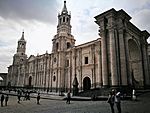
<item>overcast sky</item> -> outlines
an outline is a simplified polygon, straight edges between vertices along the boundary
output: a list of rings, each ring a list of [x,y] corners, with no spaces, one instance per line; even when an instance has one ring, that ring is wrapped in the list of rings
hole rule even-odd
[[[52,44],[52,38],[56,33],[57,21],[57,17],[58,13],[62,11],[64,0],[0,0],[0,72],[7,72],[7,67],[12,64],[13,56],[16,52],[17,46],[17,42],[21,37],[23,29],[25,33],[25,40],[27,41],[26,48],[26,53],[29,57],[32,53],[32,55],[43,54],[47,51],[51,54]],[[76,40],[76,45],[84,43],[98,38],[98,25],[93,21],[95,21],[94,17],[99,14],[112,8],[114,8],[117,10],[123,9],[132,17],[131,22],[137,26],[141,30],[146,30],[150,33],[150,0],[66,0],[67,7],[68,11],[71,11],[71,17],[72,33]],[[150,39],[147,40],[150,42]]]

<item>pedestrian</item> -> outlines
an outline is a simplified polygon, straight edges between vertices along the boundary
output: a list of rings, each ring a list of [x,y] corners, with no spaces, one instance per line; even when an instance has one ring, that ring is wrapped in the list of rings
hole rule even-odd
[[[7,96],[5,98],[5,106],[7,106],[8,101],[9,97],[7,93]]]
[[[37,103],[39,106],[40,102],[39,103],[40,100],[40,93],[38,93],[37,99]]]
[[[1,96],[1,107],[3,107],[4,95],[3,93]]]
[[[115,96],[115,101],[118,112],[119,113],[121,113],[121,101],[120,92],[117,92]]]
[[[112,113],[116,113],[114,111],[114,105],[115,97],[112,91],[111,93],[110,91],[109,96],[107,102],[108,103],[110,104],[111,110]]]
[[[67,99],[66,103],[70,104],[71,97],[70,90],[67,94]]]
[[[91,100],[94,101],[96,100],[96,95],[94,93],[91,97]]]
[[[20,105],[20,100],[21,100],[20,97],[21,99],[21,95],[19,93],[18,96],[18,102]]]

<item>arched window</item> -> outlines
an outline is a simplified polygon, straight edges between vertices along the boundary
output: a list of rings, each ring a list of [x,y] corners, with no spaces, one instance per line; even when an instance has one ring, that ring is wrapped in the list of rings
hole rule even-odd
[[[88,64],[88,57],[86,55],[85,60],[85,64]]]
[[[54,74],[53,79],[54,83],[56,80],[56,76]]]
[[[67,49],[71,47],[71,46],[70,42],[67,42]]]
[[[56,56],[54,59],[54,63],[56,63]]]
[[[24,44],[22,44],[22,48],[24,48]]]
[[[63,22],[65,22],[65,17],[63,17]]]
[[[56,42],[56,50],[58,50],[59,46],[58,42],[57,44]]]
[[[66,67],[69,67],[69,60],[66,60]]]
[[[22,48],[22,44],[20,43],[19,42],[19,47]]]

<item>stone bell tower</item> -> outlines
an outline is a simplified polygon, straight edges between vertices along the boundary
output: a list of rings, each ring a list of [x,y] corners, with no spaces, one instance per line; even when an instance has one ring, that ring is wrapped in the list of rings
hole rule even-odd
[[[23,68],[21,67],[24,67],[27,57],[26,52],[25,54],[26,50],[26,42],[24,38],[24,32],[22,32],[22,35],[20,39],[18,40],[17,51],[14,55],[13,58],[13,64],[9,67],[9,71],[11,71],[11,74],[9,79],[8,77],[8,82],[10,82],[12,86],[20,85],[23,81],[22,82],[20,78],[22,77],[20,76],[22,72],[23,74],[23,71],[19,71]]]
[[[62,10],[61,13],[58,14],[58,22],[57,29],[57,33],[52,40],[53,42],[53,47],[52,52],[63,51],[68,50],[66,49],[72,48],[75,44],[75,40],[73,36],[72,34],[71,36],[71,29],[72,27],[70,23],[71,19],[71,15],[72,14],[68,13],[66,5],[66,1],[64,1],[64,5]]]
[[[57,33],[52,40],[53,44],[52,51],[52,58],[54,62],[53,63],[53,76],[56,76],[56,84],[52,85],[55,87],[56,87],[56,91],[59,90],[61,92],[63,92],[68,86],[65,81],[65,80],[69,78],[66,75],[66,64],[71,62],[70,59],[68,59],[66,58],[67,54],[67,52],[71,50],[75,45],[75,41],[74,37],[71,33],[71,29],[72,27],[70,21],[71,23],[71,15],[72,14],[68,13],[66,5],[66,1],[64,1],[64,5],[62,10],[61,13],[58,14],[58,18]]]
[[[27,57],[26,53],[25,55],[26,49],[26,42],[24,38],[24,32],[22,32],[22,36],[20,40],[18,42],[17,49],[17,53],[14,55],[13,60],[13,65],[18,65],[20,63],[24,62],[24,61]]]

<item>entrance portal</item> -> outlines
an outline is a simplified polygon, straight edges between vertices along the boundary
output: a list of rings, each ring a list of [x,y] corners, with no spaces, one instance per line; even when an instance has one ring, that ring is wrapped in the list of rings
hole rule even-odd
[[[91,81],[89,77],[85,77],[83,81],[83,90],[85,91],[90,90],[91,86]]]

